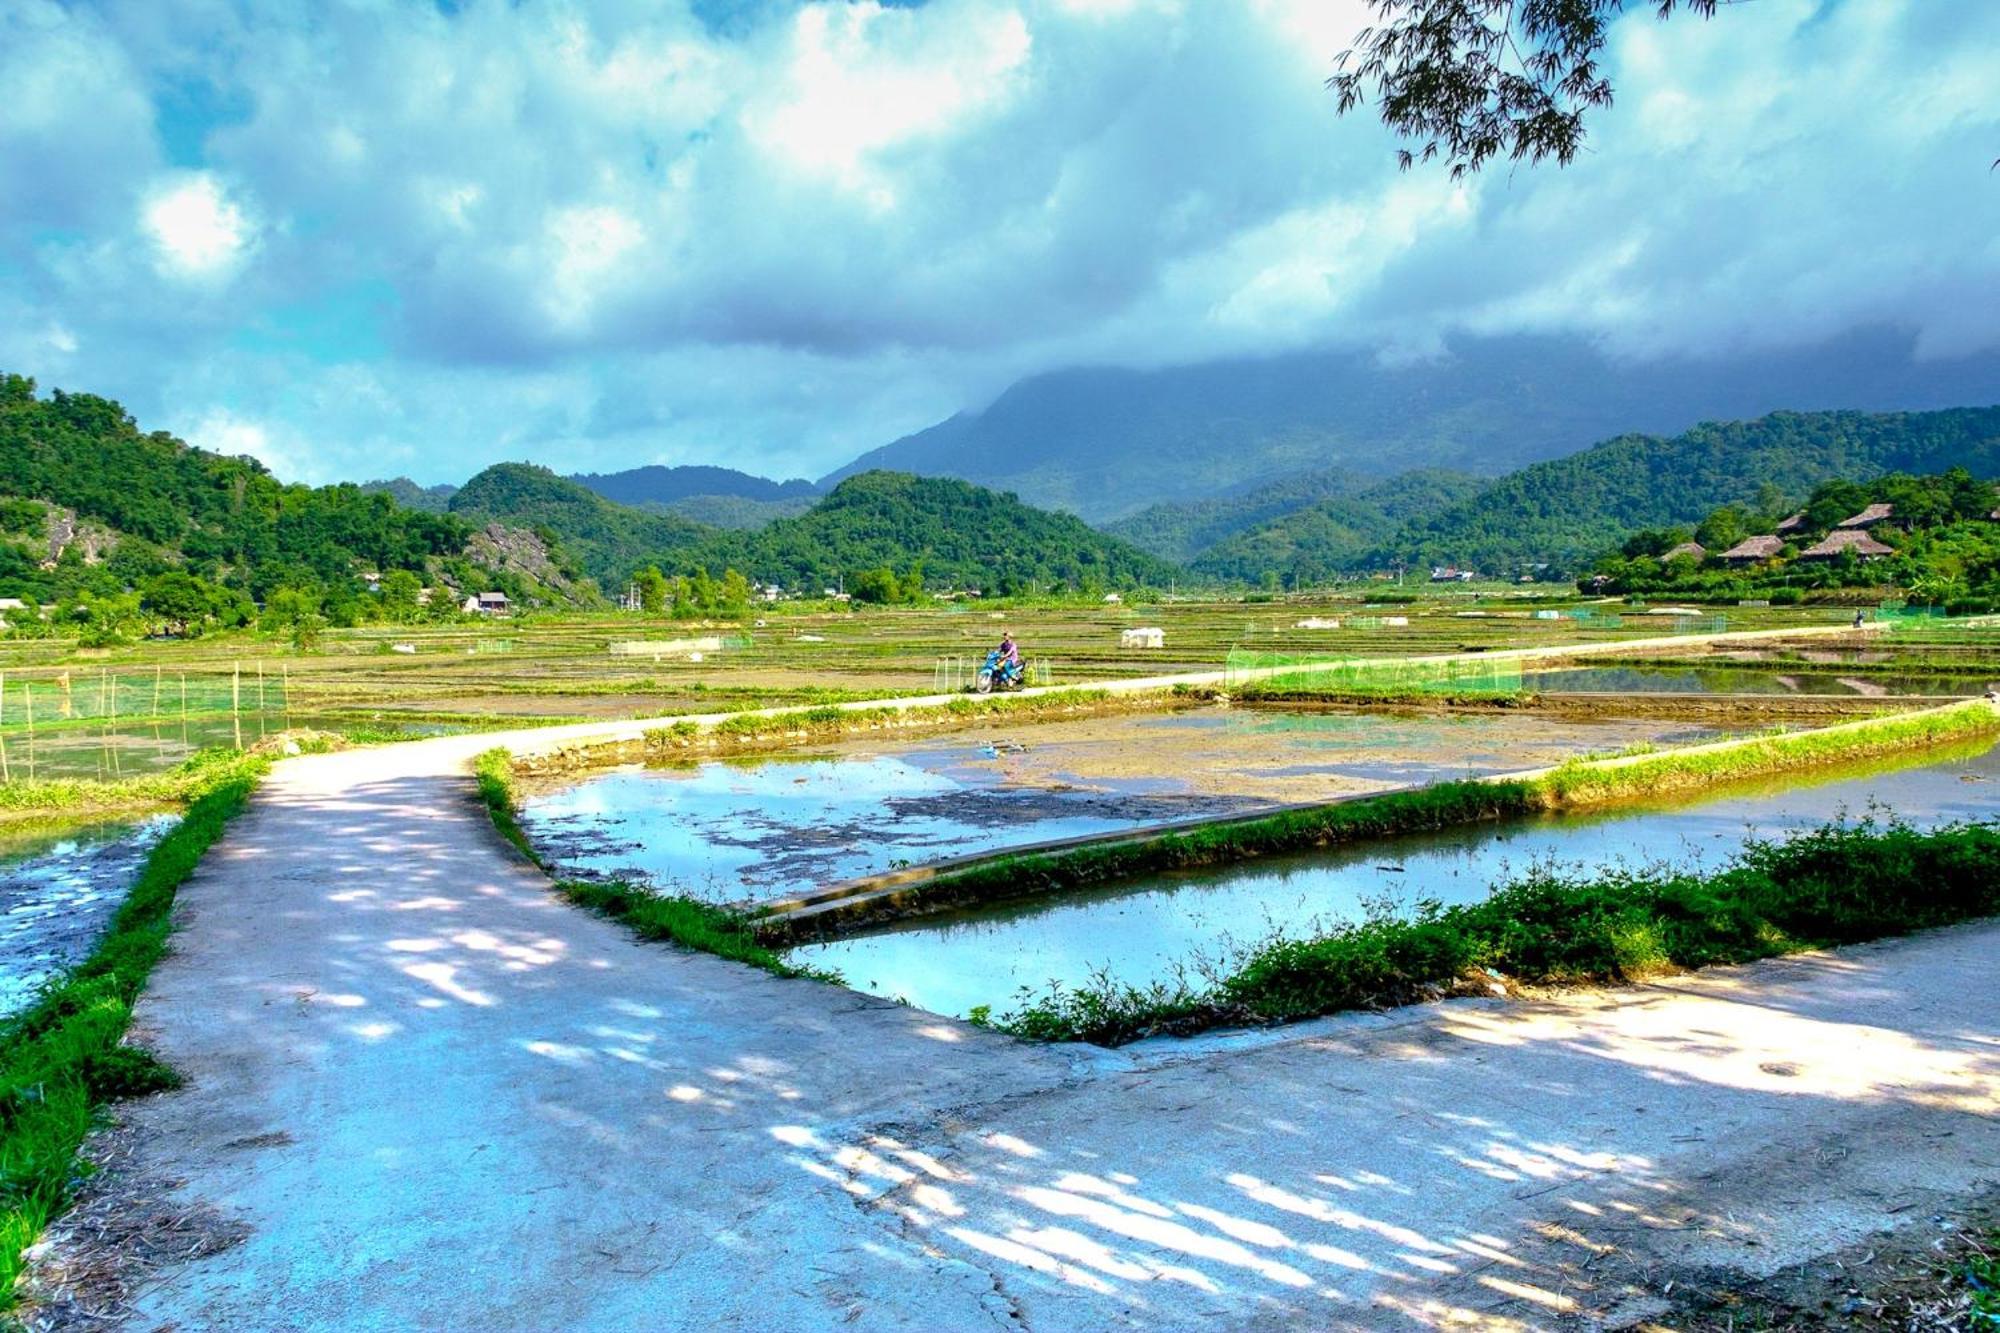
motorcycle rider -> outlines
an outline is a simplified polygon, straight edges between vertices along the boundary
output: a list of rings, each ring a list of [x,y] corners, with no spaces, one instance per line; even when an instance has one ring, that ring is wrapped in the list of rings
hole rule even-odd
[[[1010,675],[1018,674],[1021,668],[1021,658],[1018,647],[1010,631],[1006,631],[997,651],[998,657],[997,665]]]

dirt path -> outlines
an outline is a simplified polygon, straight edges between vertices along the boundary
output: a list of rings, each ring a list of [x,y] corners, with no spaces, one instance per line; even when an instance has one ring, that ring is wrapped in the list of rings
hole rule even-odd
[[[633,941],[618,929],[560,905],[492,833],[458,768],[476,742],[459,739],[285,763],[182,892],[181,931],[140,1007],[141,1034],[190,1079],[184,1091],[128,1105],[109,1205],[172,1181],[182,1216],[212,1208],[244,1238],[216,1255],[155,1270],[128,1311],[133,1328],[945,1328],[1545,1326],[1582,1313],[1646,1314],[1648,1293],[1718,1268],[1770,1273],[1893,1227],[1923,1227],[2000,1174],[2000,922],[1621,992],[1517,1004],[1466,1002],[1110,1052],[1031,1047],[857,994]],[[82,1245],[58,1238],[58,1264]]]

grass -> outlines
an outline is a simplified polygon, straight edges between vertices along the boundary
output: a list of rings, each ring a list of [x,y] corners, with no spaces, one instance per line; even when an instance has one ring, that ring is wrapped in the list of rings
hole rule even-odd
[[[1818,729],[1761,735],[1707,745],[1665,750],[1607,761],[1571,760],[1553,769],[1537,783],[1546,804],[1552,808],[1599,804],[1711,786],[1734,780],[1869,758],[2000,731],[2000,712],[1982,700],[1918,712],[1887,715]]]
[[[1977,1320],[1975,1327],[2000,1330],[2000,1233],[1995,1233],[1989,1239],[1992,1250],[1974,1256],[1968,1263],[1964,1274],[1967,1287],[1972,1291],[1971,1309]]]
[[[622,881],[557,880],[554,888],[568,901],[626,926],[643,939],[670,942],[748,964],[781,977],[803,977],[839,983],[838,973],[796,966],[758,940],[743,915],[687,896],[662,894]],[[550,870],[520,826],[514,793],[511,755],[502,747],[479,754],[473,766],[478,792],[500,834],[538,868]]]
[[[115,781],[65,778],[0,783],[0,818],[60,815],[73,816],[122,811],[145,810],[186,803],[212,787],[220,775],[234,771],[246,762],[239,751],[218,748],[199,751],[172,769]]]
[[[177,789],[192,798],[183,819],[153,848],[128,896],[90,958],[44,991],[33,1007],[0,1024],[0,1291],[10,1303],[23,1265],[22,1253],[66,1204],[79,1173],[75,1156],[102,1103],[175,1085],[175,1075],[142,1050],[121,1045],[136,998],[165,949],[175,893],[228,823],[244,806],[267,765],[261,758],[232,755],[199,757]]]
[[[1409,919],[1371,919],[1308,938],[1272,940],[1253,952],[1231,973],[1211,983],[1133,988],[1097,978],[1079,989],[1054,988],[988,1024],[1025,1038],[1116,1045],[1157,1033],[1186,1033],[1218,1026],[1293,1021],[1347,1010],[1380,1008],[1486,988],[1496,978],[1539,986],[1629,982],[1664,973],[1844,945],[2000,913],[2000,826],[1965,823],[1921,833],[1899,823],[1827,825],[1777,841],[1751,841],[1733,864],[1711,875],[1657,868],[1580,878],[1551,869],[1537,871],[1477,903],[1448,907],[1426,902]]]

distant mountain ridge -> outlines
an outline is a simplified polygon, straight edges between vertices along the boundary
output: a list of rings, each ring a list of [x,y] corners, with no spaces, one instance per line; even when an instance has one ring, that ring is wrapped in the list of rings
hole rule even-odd
[[[1016,493],[1029,505],[1067,510],[1104,524],[1157,504],[1198,502],[1333,468],[1385,477],[1417,468],[1445,468],[1489,477],[1573,452],[1625,432],[1672,434],[1706,420],[1751,418],[1780,409],[1918,410],[2000,400],[2000,353],[1920,362],[1907,335],[1875,331],[1852,334],[1811,349],[1738,353],[1712,360],[1618,361],[1577,339],[1545,337],[1460,339],[1437,361],[1386,365],[1368,353],[1322,351],[1158,370],[1071,369],[1019,381],[983,410],[965,413],[864,454],[821,480],[823,486],[872,468],[957,478]]]
[[[567,478],[608,499],[634,507],[649,504],[664,506],[696,497],[734,497],[762,502],[815,497],[821,489],[809,480],[797,478],[781,482],[720,466],[696,465],[667,466],[649,465],[612,473],[578,473]]]

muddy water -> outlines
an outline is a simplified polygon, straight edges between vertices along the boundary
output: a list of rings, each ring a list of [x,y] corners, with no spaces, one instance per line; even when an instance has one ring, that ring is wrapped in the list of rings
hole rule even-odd
[[[116,821],[63,828],[0,833],[0,1017],[15,1012],[30,1002],[41,984],[87,957],[131,886],[148,852],[176,819],[165,815],[134,821]]]
[[[1074,984],[1098,972],[1141,986],[1222,966],[1274,932],[1297,936],[1375,910],[1402,910],[1420,900],[1472,902],[1537,862],[1599,868],[1655,864],[1715,865],[1739,851],[1745,837],[1888,811],[1918,826],[2000,816],[2000,748],[1897,768],[1835,770],[1821,776],[1734,787],[1688,805],[1623,808],[1616,814],[1541,818],[1425,836],[1388,839],[1338,851],[1252,862],[1237,867],[1152,876],[1125,886],[1013,904],[916,922],[883,933],[792,950],[794,960],[837,969],[857,988],[961,1017],[982,1003],[1004,1013],[1024,987],[1039,990],[1052,981]]]
[[[1618,749],[1639,742],[1687,742],[1713,736],[1708,729],[1644,720],[1574,722],[1522,715],[1400,716],[1204,709],[1172,714],[1109,718],[960,733],[894,747],[851,743],[808,756],[663,769],[618,768],[557,789],[523,791],[522,823],[538,848],[565,876],[623,876],[714,901],[767,898],[911,863],[1053,839],[1555,762],[1575,753]]]
[[[1843,672],[1836,661],[1795,668],[1754,665],[1707,665],[1683,667],[1627,667],[1603,666],[1523,671],[1521,688],[1536,693],[1697,694],[1838,695],[1862,697],[1978,696],[2000,680],[1986,675],[1904,675],[1876,672]]]

